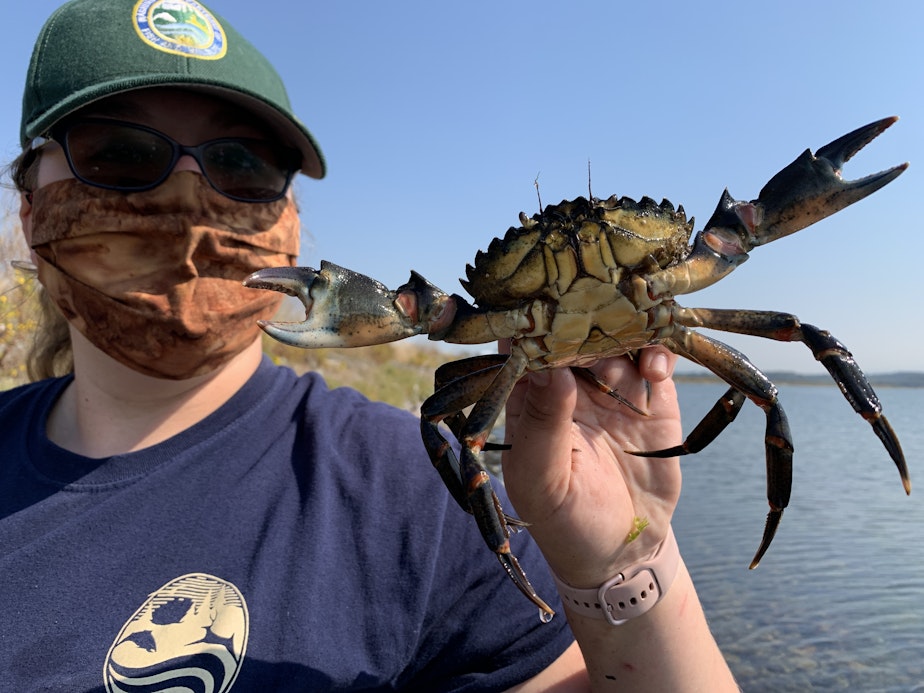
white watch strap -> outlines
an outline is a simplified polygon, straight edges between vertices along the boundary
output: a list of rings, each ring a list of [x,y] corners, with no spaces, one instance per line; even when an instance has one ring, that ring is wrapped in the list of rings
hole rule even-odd
[[[607,621],[612,625],[621,625],[630,619],[646,613],[664,596],[676,576],[680,558],[679,551],[673,532],[671,528],[655,555],[649,560],[633,565],[596,588],[574,588],[552,574],[563,602],[569,610],[577,614]]]

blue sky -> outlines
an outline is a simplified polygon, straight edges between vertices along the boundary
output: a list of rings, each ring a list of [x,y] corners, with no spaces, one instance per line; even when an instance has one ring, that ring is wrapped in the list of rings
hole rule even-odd
[[[859,2],[552,2],[545,0],[492,2],[318,2],[215,0],[210,5],[266,53],[285,79],[296,111],[317,136],[330,166],[327,179],[299,183],[304,225],[311,234],[300,261],[315,267],[324,258],[369,274],[394,287],[414,268],[447,291],[461,291],[457,280],[476,251],[516,222],[519,211],[537,212],[536,177],[545,204],[587,193],[587,161],[591,161],[593,194],[666,197],[704,223],[725,187],[738,199],[752,199],[771,176],[807,147],[814,149],[860,125],[894,113],[903,119],[847,164],[845,177],[855,178],[909,160],[913,166],[886,189],[817,225],[754,251],[746,264],[714,287],[680,299],[684,305],[784,310],[835,333],[869,372],[924,369],[922,313],[924,231],[924,4],[910,0],[873,5]],[[0,153],[9,161],[16,153],[22,83],[33,39],[57,0],[36,0],[5,5],[0,88],[7,107],[0,112]],[[765,370],[821,371],[805,346],[723,336]]]

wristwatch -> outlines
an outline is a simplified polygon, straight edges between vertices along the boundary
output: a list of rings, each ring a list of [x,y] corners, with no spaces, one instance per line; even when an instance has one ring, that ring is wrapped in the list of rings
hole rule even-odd
[[[571,612],[584,616],[608,621],[611,625],[618,626],[649,611],[666,593],[676,575],[680,558],[679,551],[673,531],[669,528],[667,535],[654,556],[646,561],[631,566],[596,588],[576,588],[566,583],[553,574],[562,601]]]

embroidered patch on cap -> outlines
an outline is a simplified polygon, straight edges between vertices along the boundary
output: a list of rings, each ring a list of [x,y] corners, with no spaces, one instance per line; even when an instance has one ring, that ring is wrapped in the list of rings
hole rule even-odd
[[[194,0],[141,0],[135,5],[133,21],[136,31],[143,41],[158,50],[187,57],[211,60],[222,58],[226,52],[226,36],[224,30],[216,19],[205,7]]]

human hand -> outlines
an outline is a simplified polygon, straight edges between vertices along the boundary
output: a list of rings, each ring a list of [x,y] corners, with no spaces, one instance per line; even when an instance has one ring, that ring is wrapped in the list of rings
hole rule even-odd
[[[603,360],[591,367],[594,373],[622,395],[648,413],[644,417],[586,383],[565,368],[534,372],[518,384],[507,403],[506,432],[511,449],[503,457],[505,487],[519,517],[530,524],[530,531],[556,575],[576,587],[595,587],[630,565],[652,555],[666,535],[682,484],[678,458],[658,459],[628,455],[627,450],[658,450],[676,445],[681,439],[679,407],[671,375],[677,358],[661,346],[641,350],[637,364],[624,357]],[[627,542],[627,536],[636,526],[636,517],[649,524],[634,541]],[[650,382],[650,400],[644,381]]]

